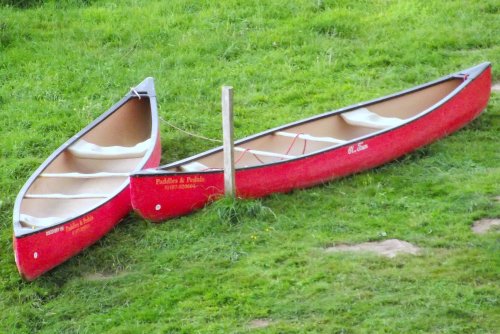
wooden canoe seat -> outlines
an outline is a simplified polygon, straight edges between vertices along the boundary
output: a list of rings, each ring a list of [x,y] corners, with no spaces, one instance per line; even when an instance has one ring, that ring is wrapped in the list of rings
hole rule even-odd
[[[131,147],[117,146],[100,146],[81,139],[68,148],[68,149],[74,156],[82,158],[99,159],[113,159],[134,158],[143,157],[150,146],[151,139],[141,142],[136,145]]]
[[[99,198],[107,198],[111,196],[108,194],[89,193],[75,194],[63,194],[53,193],[51,194],[27,194],[23,197],[25,198],[38,199],[78,199]]]
[[[44,173],[40,174],[40,177],[55,178],[69,178],[86,179],[101,178],[124,177],[128,177],[130,173],[112,173],[108,172],[88,173],[84,173],[70,172],[68,173]]]
[[[340,114],[346,123],[356,126],[360,126],[378,129],[383,129],[400,125],[405,121],[403,119],[391,117],[384,117],[372,112],[366,108],[361,108],[356,110]]]
[[[204,171],[209,169],[209,167],[201,163],[195,161],[184,165],[182,165],[179,167],[182,171],[187,172],[193,172]]]
[[[63,221],[63,218],[57,217],[45,217],[43,218],[35,217],[25,214],[21,214],[20,217],[20,221],[24,226],[34,228],[40,228],[49,227]]]
[[[296,157],[296,156],[281,154],[272,152],[256,150],[251,149],[247,149],[240,147],[234,147],[234,149],[235,151],[246,152],[256,155],[262,156],[275,157],[285,159],[291,159]]]
[[[338,144],[342,144],[346,142],[347,141],[331,137],[320,137],[312,136],[308,134],[299,134],[287,132],[279,131],[274,134],[281,136],[293,138],[299,137],[297,138],[309,141],[324,142]]]

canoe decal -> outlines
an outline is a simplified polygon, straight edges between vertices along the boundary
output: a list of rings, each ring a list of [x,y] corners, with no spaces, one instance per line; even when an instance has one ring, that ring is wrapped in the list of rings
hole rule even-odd
[[[54,228],[46,231],[46,236],[52,235],[57,233],[60,232],[64,231],[64,226],[60,226],[55,228]]]
[[[206,179],[202,176],[188,176],[184,177],[176,178],[169,177],[157,178],[154,184],[162,186],[164,190],[182,190],[193,189],[198,188],[200,184],[205,183]]]
[[[362,141],[358,143],[356,144],[358,145],[352,145],[348,147],[348,154],[352,154],[368,149],[368,144],[364,144],[364,142]]]
[[[73,236],[88,229],[89,227],[87,224],[93,221],[94,221],[94,217],[95,216],[91,215],[82,218],[73,222],[66,226],[66,232],[71,232]]]

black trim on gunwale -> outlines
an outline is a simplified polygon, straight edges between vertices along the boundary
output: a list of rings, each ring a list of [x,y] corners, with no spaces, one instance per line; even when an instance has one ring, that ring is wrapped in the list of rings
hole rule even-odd
[[[368,106],[395,98],[411,94],[434,86],[453,79],[462,79],[465,81],[447,95],[432,106],[426,112],[419,115],[400,125],[383,130],[377,131],[372,134],[356,138],[343,144],[333,146],[329,147],[290,159],[263,164],[245,167],[238,167],[235,171],[266,167],[289,162],[296,161],[339,149],[356,143],[362,141],[373,138],[407,125],[424,117],[431,113],[450,100],[469,85],[487,69],[492,66],[490,62],[484,62],[473,67],[445,76],[433,81],[426,83],[389,95],[364,102],[359,103],[287,124],[264,131],[236,141],[234,145],[240,145],[255,139],[266,136],[285,129],[306,123]],[[209,174],[223,173],[223,168],[204,171],[185,172],[179,171],[167,171],[163,169],[174,168],[210,155],[222,151],[222,146],[220,146],[187,158],[161,166],[155,169],[148,169],[136,172],[130,174],[134,177],[146,177],[155,176],[178,175]]]

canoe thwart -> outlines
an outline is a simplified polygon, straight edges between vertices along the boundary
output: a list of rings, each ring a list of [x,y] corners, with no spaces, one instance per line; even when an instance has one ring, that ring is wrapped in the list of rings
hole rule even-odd
[[[310,141],[323,142],[338,144],[342,144],[346,142],[347,141],[331,137],[318,137],[307,134],[300,134],[287,132],[279,131],[274,134],[281,136],[293,138],[297,138]]]
[[[54,225],[57,223],[62,221],[63,219],[59,217],[43,217],[43,218],[31,216],[26,214],[21,214],[20,217],[20,221],[24,226],[34,228],[38,228],[49,227]]]
[[[296,157],[296,156],[281,154],[272,152],[256,150],[243,148],[241,147],[235,147],[234,150],[236,151],[243,152],[247,152],[255,155],[273,157],[285,159],[291,159]]]
[[[343,113],[340,115],[344,120],[348,124],[356,126],[360,126],[378,129],[383,129],[399,125],[405,122],[405,120],[399,118],[391,117],[384,117],[377,114],[371,111],[366,108],[362,108],[352,111]]]
[[[61,178],[77,178],[86,179],[97,178],[120,177],[128,177],[130,173],[113,173],[109,172],[89,173],[83,173],[71,172],[69,173],[44,173],[40,174],[40,177]]]
[[[108,194],[87,193],[79,194],[61,194],[53,193],[51,194],[27,194],[23,197],[25,198],[32,199],[77,199],[98,198],[107,198],[111,196]]]
[[[132,147],[116,146],[100,146],[86,141],[81,139],[67,149],[75,156],[80,158],[101,159],[111,159],[134,158],[142,157],[144,155],[151,145],[151,139],[139,143]]]
[[[209,167],[201,163],[195,161],[181,166],[179,167],[182,171],[189,172],[195,172],[204,171],[210,169]]]

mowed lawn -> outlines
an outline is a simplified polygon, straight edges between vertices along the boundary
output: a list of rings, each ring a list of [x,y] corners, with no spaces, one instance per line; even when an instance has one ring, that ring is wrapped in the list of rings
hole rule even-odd
[[[24,282],[17,273],[12,250],[12,213],[15,196],[26,180],[53,150],[122,97],[130,88],[149,75],[155,78],[161,117],[177,126],[211,138],[221,138],[220,86],[233,85],[235,93],[235,135],[239,138],[278,125],[415,86],[485,61],[492,61],[494,82],[500,81],[500,4],[497,0],[441,1],[292,1],[133,1],[33,1],[0,0],[0,231],[0,333],[498,333],[500,326],[500,234],[495,230],[481,236],[471,233],[471,223],[480,218],[500,218],[500,92],[493,93],[486,111],[461,131],[382,167],[319,186],[257,200],[236,202],[237,220],[226,217],[234,202],[223,201],[191,215],[155,225],[131,214],[101,241],[32,283]],[[422,248],[420,255],[401,255],[391,259],[367,253],[326,253],[324,248],[336,244],[391,239],[405,240]],[[162,123],[163,164],[213,147],[210,142],[188,136]]]

